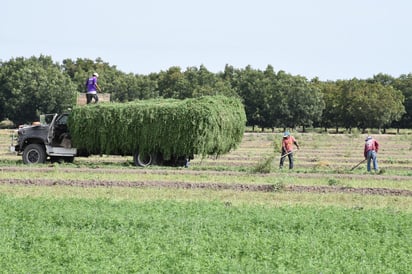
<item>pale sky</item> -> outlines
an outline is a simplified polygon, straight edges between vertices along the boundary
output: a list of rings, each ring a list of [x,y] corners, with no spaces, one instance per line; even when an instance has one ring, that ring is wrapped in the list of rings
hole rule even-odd
[[[174,65],[183,68],[204,66],[211,72],[223,71],[226,63],[240,69],[250,65],[255,69],[263,70],[270,64],[277,71],[282,70],[293,75],[301,75],[309,78],[318,77],[322,80],[330,80],[358,78],[365,79],[379,73],[389,74],[395,77],[412,72],[412,1],[408,0],[255,0],[209,0],[205,1],[187,0],[72,0],[68,1],[50,0],[1,0],[0,31],[0,60],[7,61],[12,58],[45,55],[51,56],[56,63],[66,59],[88,58],[94,60],[98,57],[126,73],[145,74],[164,71]]]

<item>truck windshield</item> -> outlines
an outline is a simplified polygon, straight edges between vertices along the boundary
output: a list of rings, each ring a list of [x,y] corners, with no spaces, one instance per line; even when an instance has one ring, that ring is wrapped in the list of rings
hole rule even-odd
[[[55,114],[43,114],[41,115],[40,116],[40,123],[44,125],[47,125],[51,123],[53,119],[54,115]]]

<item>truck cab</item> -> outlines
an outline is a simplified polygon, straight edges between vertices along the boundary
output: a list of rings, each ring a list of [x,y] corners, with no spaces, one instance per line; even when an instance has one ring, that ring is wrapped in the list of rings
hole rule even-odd
[[[77,153],[77,148],[72,148],[70,136],[67,125],[68,113],[64,113],[62,114],[46,114],[40,116],[40,122],[35,122],[31,125],[27,125],[19,127],[16,138],[12,138],[11,151],[22,155],[22,159],[25,164],[33,164],[44,163],[49,157],[51,161],[58,161],[63,160],[67,162],[72,162]]]

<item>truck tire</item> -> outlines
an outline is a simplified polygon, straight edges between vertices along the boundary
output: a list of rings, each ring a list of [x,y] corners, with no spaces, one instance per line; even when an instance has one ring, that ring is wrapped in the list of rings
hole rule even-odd
[[[148,166],[152,164],[153,158],[152,154],[148,153],[143,153],[136,152],[134,155],[134,162],[135,166],[139,166],[144,167]]]
[[[22,157],[24,165],[25,164],[38,164],[45,163],[46,159],[46,154],[45,149],[42,145],[38,144],[30,144],[25,147]]]

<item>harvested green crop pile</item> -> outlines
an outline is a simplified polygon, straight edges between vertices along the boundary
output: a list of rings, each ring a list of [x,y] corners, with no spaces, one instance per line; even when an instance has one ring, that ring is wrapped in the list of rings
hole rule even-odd
[[[158,152],[162,153],[164,158],[168,160],[172,155],[181,156],[197,154],[203,155],[218,155],[226,153],[238,146],[242,139],[246,121],[244,106],[238,98],[221,96],[207,96],[199,98],[181,100],[171,99],[158,99],[137,101],[126,103],[113,103],[82,106],[75,107],[70,115],[68,123],[74,147],[85,149],[91,154],[110,154],[131,155],[136,151],[153,153]]]

